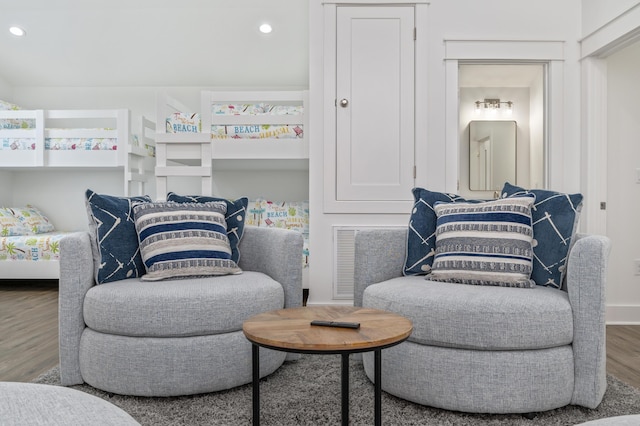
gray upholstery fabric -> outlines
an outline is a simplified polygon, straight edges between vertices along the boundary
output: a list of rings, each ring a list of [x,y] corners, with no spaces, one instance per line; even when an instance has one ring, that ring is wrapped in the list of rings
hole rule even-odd
[[[211,277],[152,282],[142,282],[137,278],[95,286],[87,292],[84,303],[84,321],[89,328],[100,332],[128,336],[161,337],[193,336],[224,333],[241,330],[243,321],[251,316],[268,310],[281,309],[284,305],[284,293],[280,284],[262,273],[247,271],[242,274]]]
[[[262,227],[246,226],[243,237],[239,245],[241,256],[239,263],[240,268],[244,271],[255,271],[265,274],[282,285],[285,296],[285,307],[291,307],[302,306],[302,267],[300,259],[303,246],[303,237],[298,231]]]
[[[407,237],[407,228],[393,228],[391,229],[369,229],[356,231],[354,246],[355,253],[354,262],[354,306],[362,306],[362,299],[365,288],[369,285],[402,276],[402,272],[406,255]]]
[[[219,391],[252,382],[251,344],[240,331],[215,335],[169,338],[150,338],[130,337],[99,333],[87,328],[82,337],[80,348],[80,368],[84,381],[94,387],[117,394],[147,396],[175,396]],[[260,349],[261,377],[271,374],[284,362],[287,353]]]
[[[118,407],[102,399],[83,392],[58,386],[27,383],[0,382],[0,423],[4,426],[44,425],[53,426],[87,425],[122,426],[131,425],[140,425],[131,416]]]
[[[270,310],[302,305],[302,266],[300,261],[303,239],[301,233],[280,229],[246,227],[240,246],[242,253],[240,267],[246,272],[237,276],[144,283],[138,280],[128,280],[95,286],[90,238],[88,233],[71,233],[60,242],[59,332],[61,384],[70,385],[86,382],[97,388],[123,394],[151,396],[164,396],[216,391],[251,382],[250,345],[240,330],[242,322],[253,314]],[[262,351],[264,375],[276,370],[285,359],[296,359],[299,355]]]
[[[599,404],[606,389],[605,310],[604,296],[610,243],[606,237],[577,234],[569,255],[566,287],[569,292],[549,288],[519,289],[492,287],[443,287],[455,285],[443,283],[435,288],[421,287],[437,283],[422,281],[420,277],[402,277],[402,266],[405,258],[407,229],[360,229],[355,235],[355,305],[399,311],[414,321],[415,330],[409,341],[383,351],[383,390],[400,397],[420,403],[454,410],[476,412],[521,412],[547,410],[569,404],[575,404],[593,408]],[[365,355],[369,377],[373,375],[370,355]],[[495,328],[508,335],[502,337]],[[525,291],[531,296],[527,302]],[[536,327],[525,327],[532,322]],[[489,316],[482,316],[483,309]],[[485,291],[497,292],[491,295]]]
[[[567,286],[569,298],[573,309],[574,337],[573,346],[575,361],[575,386],[572,404],[580,405],[592,408],[598,406],[606,390],[606,346],[605,297],[607,270],[606,266],[610,251],[610,240],[602,236],[588,236],[578,235],[569,255],[567,275]]]
[[[570,346],[536,350],[514,351],[479,351],[436,347],[408,342],[382,351],[382,389],[394,395],[421,404],[457,411],[480,413],[525,413],[549,410],[570,404],[573,389],[573,358]],[[373,355],[366,352],[363,356],[365,371],[368,377],[373,380],[374,374]]]
[[[364,306],[391,311],[409,318],[413,323],[414,329],[408,340],[422,344],[483,350],[508,350],[537,349],[571,344],[573,337],[573,323],[572,312],[566,292],[547,287],[525,288],[514,288],[490,287],[428,281],[421,276],[408,276],[393,279],[370,286],[364,294]]]
[[[302,287],[302,269],[300,260],[296,264],[294,260],[296,256],[300,259],[303,246],[303,239],[301,234],[297,231],[272,228],[246,226],[243,237],[239,245],[241,256],[238,266],[245,271],[251,271],[262,272],[281,284],[284,290],[285,298],[284,308],[301,306],[303,294]],[[300,354],[288,353],[286,360],[293,361],[300,358]]]
[[[83,305],[86,292],[95,285],[93,259],[89,233],[73,233],[64,237],[60,242],[60,250],[59,307],[59,350],[61,385],[81,384],[83,382],[79,367],[79,348],[81,335],[85,328],[83,316]]]

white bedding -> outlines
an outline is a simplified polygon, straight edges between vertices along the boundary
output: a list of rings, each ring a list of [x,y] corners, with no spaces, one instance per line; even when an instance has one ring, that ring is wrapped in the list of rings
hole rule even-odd
[[[212,104],[212,114],[217,115],[303,115],[303,106],[285,105],[272,105],[270,104],[261,103],[257,104]]]
[[[212,124],[211,129],[212,139],[303,139],[303,124],[277,124],[278,119],[274,118],[272,124]],[[300,116],[302,122],[303,107],[292,105],[275,105],[261,103],[257,104],[211,104],[212,117],[245,116]],[[202,121],[199,113],[190,113],[176,112],[166,119],[166,132],[171,133],[193,133],[201,131]]]
[[[298,231],[303,235],[303,245],[302,262],[304,268],[309,265],[309,201],[272,202],[261,197],[253,201],[250,201],[247,210],[246,224],[250,226],[283,228]]]
[[[59,241],[68,233],[57,232],[43,233],[34,235],[22,236],[14,236],[0,237],[0,261],[59,261]]]
[[[85,151],[90,150],[117,150],[117,139],[113,138],[45,138],[45,150],[81,150]],[[32,138],[0,138],[0,150],[36,150],[36,140]]]
[[[287,125],[276,124],[272,125],[212,125],[212,139],[265,139],[269,138],[278,139],[294,139],[303,137],[303,125]]]

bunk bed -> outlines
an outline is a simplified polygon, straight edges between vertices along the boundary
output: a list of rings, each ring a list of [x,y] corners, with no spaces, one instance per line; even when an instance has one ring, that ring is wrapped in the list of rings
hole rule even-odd
[[[307,126],[308,116],[305,112],[308,101],[308,91],[300,90],[272,91],[212,91],[206,90],[201,92],[201,105],[196,110],[165,94],[158,95],[157,122],[165,122],[165,126],[158,126],[156,137],[156,188],[159,196],[167,193],[167,178],[173,176],[190,176],[201,177],[201,195],[212,195],[212,163],[221,160],[267,160],[302,161],[308,166],[309,146],[304,130]]]
[[[243,163],[245,169],[258,168],[275,168],[308,169],[309,143],[304,131],[308,128],[308,90],[261,91],[243,90],[203,90],[201,96],[199,108],[192,108],[165,94],[158,94],[156,123],[165,122],[164,126],[159,125],[156,137],[156,186],[158,198],[168,193],[168,178],[173,177],[198,177],[201,181],[200,195],[213,196],[213,172],[216,167],[225,168],[225,162]],[[303,234],[304,244],[302,256],[303,272],[303,283],[308,280],[306,267],[309,263],[309,215],[308,200],[274,200],[268,196],[268,182],[259,182],[255,184],[264,190],[265,196],[249,201],[246,223],[250,226],[280,227],[297,230]],[[308,193],[308,183],[302,183],[305,187]]]
[[[124,174],[124,195],[144,194],[147,185],[153,178],[155,163],[155,125],[153,120],[142,116],[136,126],[131,126],[129,109],[98,110],[23,110],[14,108],[0,110],[0,170],[12,171],[62,169],[113,169],[122,170]],[[48,229],[37,229],[29,225],[24,232],[20,232],[19,222],[11,226],[9,215],[21,216],[16,212],[24,211],[31,212],[31,219],[40,215],[43,222],[48,222],[46,216],[32,206],[9,206],[5,205],[0,210],[0,250],[0,279],[57,279],[59,275],[58,244],[65,233],[55,229],[51,223]]]
[[[32,110],[14,109],[0,111],[0,169],[65,168],[121,168],[125,174],[125,194],[130,194],[130,182],[145,183],[153,174],[154,160],[155,126],[152,120],[142,117],[136,135],[132,130],[129,110],[124,109],[102,110]]]

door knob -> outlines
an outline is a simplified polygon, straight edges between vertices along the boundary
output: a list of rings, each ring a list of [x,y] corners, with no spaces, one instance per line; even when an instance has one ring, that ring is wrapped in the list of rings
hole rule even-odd
[[[344,98],[340,100],[340,106],[344,108],[348,106],[349,102],[347,99]]]

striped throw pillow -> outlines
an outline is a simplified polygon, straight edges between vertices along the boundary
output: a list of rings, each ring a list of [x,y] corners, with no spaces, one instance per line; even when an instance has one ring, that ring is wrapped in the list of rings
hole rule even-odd
[[[533,252],[532,246],[533,234],[531,208],[536,197],[524,196],[517,198],[501,199],[480,203],[437,203],[434,208],[437,216],[436,231],[436,252],[431,274],[427,275],[428,280],[480,285],[532,288],[536,285],[531,279]]]
[[[147,281],[153,281],[171,278],[234,274],[242,271],[231,258],[232,253],[226,231],[227,226],[225,220],[226,206],[225,202],[189,203],[159,202],[140,204],[134,207],[135,225],[139,240],[142,259],[147,272],[141,279]]]
[[[196,202],[200,203],[216,201],[220,201],[225,202],[227,207],[225,217],[227,224],[227,233],[232,251],[232,260],[239,264],[240,257],[239,244],[244,232],[245,221],[248,203],[248,198],[244,197],[238,199],[234,201],[221,198],[195,195],[195,196],[190,195],[182,196],[170,191],[167,195],[167,201],[172,201],[180,203],[190,202],[194,203]]]

